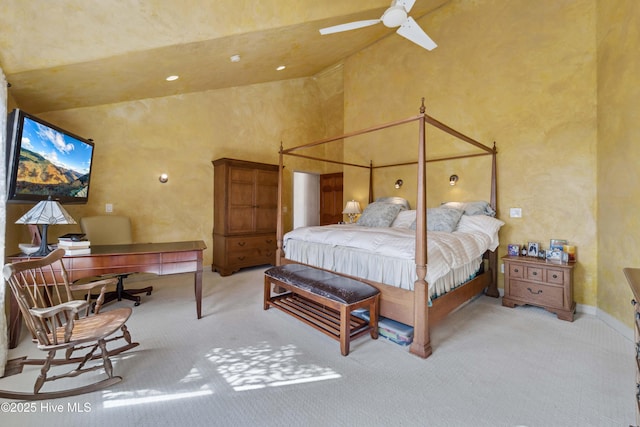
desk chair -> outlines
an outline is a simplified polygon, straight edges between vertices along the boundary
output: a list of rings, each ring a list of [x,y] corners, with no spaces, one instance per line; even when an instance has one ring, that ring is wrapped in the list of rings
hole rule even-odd
[[[82,231],[90,242],[91,245],[106,245],[129,244],[133,243],[131,222],[129,217],[114,215],[106,215],[102,216],[94,216],[84,217],[80,219],[80,224]],[[151,286],[140,289],[124,289],[124,279],[128,277],[131,273],[115,274],[106,276],[111,277],[116,277],[118,280],[115,291],[106,293],[104,304],[117,299],[119,302],[123,299],[134,301],[135,306],[140,305],[141,299],[137,294],[144,293],[150,296],[153,289]]]

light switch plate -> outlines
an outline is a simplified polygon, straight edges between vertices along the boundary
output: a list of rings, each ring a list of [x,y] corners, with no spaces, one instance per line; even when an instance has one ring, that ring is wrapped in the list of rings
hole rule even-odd
[[[510,217],[513,218],[522,218],[522,212],[521,208],[510,208]]]

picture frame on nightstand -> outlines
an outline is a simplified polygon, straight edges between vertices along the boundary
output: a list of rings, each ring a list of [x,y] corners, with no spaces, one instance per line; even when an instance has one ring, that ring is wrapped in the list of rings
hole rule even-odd
[[[553,251],[554,250],[563,251],[563,247],[568,244],[567,240],[561,239],[550,239],[550,244],[549,249]]]
[[[548,260],[555,261],[562,261],[563,259],[563,253],[562,251],[557,249],[552,249],[554,250],[548,250],[546,255],[546,259]]]
[[[519,256],[520,254],[520,245],[518,244],[508,244],[508,248],[507,246],[509,256]]]
[[[530,257],[538,257],[539,243],[535,242],[529,242],[528,244],[528,248],[527,255]]]

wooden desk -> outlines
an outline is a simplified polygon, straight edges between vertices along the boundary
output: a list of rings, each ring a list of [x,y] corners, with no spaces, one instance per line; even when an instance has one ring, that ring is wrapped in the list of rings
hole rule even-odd
[[[203,250],[207,248],[203,241],[187,241],[183,242],[151,243],[119,245],[99,245],[91,246],[91,254],[71,256],[64,256],[63,263],[71,282],[81,278],[111,273],[154,273],[160,275],[166,275],[182,273],[195,273],[194,287],[196,303],[197,318],[201,319],[202,283],[202,270]],[[9,334],[9,348],[15,348],[19,341],[22,323],[20,312],[15,298],[11,294],[10,303]],[[19,254],[8,257],[8,262],[18,262],[30,258],[24,254]]]

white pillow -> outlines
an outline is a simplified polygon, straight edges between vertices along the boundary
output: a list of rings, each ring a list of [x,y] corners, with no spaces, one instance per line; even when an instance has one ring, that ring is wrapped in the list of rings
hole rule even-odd
[[[415,222],[416,218],[416,210],[404,210],[399,212],[390,227],[404,228],[408,228]]]
[[[496,213],[489,203],[485,201],[473,201],[471,202],[447,202],[440,205],[443,207],[448,207],[458,209],[462,209],[465,215],[487,215],[495,218]]]
[[[492,217],[484,215],[463,215],[458,223],[455,231],[471,233],[475,233],[480,232],[486,234],[491,237],[492,240],[490,246],[490,250],[494,250],[499,246],[498,232],[505,223],[502,221]]]

